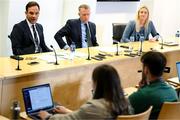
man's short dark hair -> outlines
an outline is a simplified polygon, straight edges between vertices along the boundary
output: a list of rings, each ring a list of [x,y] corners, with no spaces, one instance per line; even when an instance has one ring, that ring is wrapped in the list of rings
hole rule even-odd
[[[40,11],[40,7],[38,3],[34,1],[31,1],[27,3],[26,7],[26,11],[28,11],[28,7],[29,8],[33,6],[37,6]]]
[[[167,62],[166,58],[162,53],[158,52],[155,52],[151,51],[146,53],[141,57],[141,63],[142,61],[143,65],[148,67],[152,75],[159,77],[162,76],[163,72]]]

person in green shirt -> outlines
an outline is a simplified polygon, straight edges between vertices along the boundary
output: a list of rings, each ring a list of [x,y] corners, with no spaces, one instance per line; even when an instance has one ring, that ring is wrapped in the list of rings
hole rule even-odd
[[[159,113],[161,109],[162,104],[165,102],[174,102],[178,100],[177,94],[175,90],[163,80],[162,75],[165,68],[166,64],[167,61],[165,56],[161,53],[159,52],[155,52],[152,51],[148,52],[141,57],[142,67],[143,65],[142,75],[142,79],[139,83],[139,87],[138,91],[135,92],[129,96],[129,100],[131,104],[134,109],[135,114],[143,112],[149,108],[150,106],[154,106],[150,115],[150,119],[157,119]]]

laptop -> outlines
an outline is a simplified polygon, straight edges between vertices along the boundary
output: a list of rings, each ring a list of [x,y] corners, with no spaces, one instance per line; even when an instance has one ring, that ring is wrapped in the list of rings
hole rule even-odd
[[[41,85],[40,85],[24,88],[22,90],[24,102],[26,113],[28,116],[34,119],[40,119],[38,115],[38,112],[41,110],[48,111],[46,112],[51,112],[54,108],[55,105],[54,104],[52,96],[51,89],[49,84],[43,84]]]
[[[173,82],[177,84],[180,84],[180,62],[176,62],[176,65],[177,77],[175,77],[168,79],[168,81]]]
[[[178,79],[178,80],[175,82],[180,83],[180,62],[176,62],[176,66]]]

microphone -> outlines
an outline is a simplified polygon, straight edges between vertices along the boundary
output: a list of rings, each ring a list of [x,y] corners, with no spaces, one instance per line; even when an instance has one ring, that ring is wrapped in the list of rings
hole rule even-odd
[[[164,70],[165,73],[170,73],[170,69],[172,68],[169,67],[165,67]]]
[[[54,64],[55,65],[59,65],[57,59],[57,55],[55,50],[53,46],[51,45],[49,46],[52,48],[55,55],[55,60],[56,60]]]
[[[157,34],[159,38],[160,36],[161,42],[161,48],[159,49],[164,49],[163,45],[164,45],[162,36],[158,33]]]

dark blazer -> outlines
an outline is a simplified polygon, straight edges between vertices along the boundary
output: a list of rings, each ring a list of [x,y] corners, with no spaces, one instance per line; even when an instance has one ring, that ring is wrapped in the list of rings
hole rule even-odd
[[[14,55],[32,54],[35,53],[35,46],[33,41],[33,37],[29,28],[28,24],[26,20],[24,20],[17,24],[15,24],[11,33],[10,37],[12,44],[12,50]],[[40,46],[42,50],[42,52],[47,52],[51,51],[46,45],[44,39],[43,28],[41,24],[36,23],[36,28],[39,35],[40,42]]]
[[[61,49],[64,48],[64,47],[66,44],[62,38],[65,37],[66,37],[67,43],[70,47],[70,45],[72,42],[72,40],[75,44],[77,49],[78,48],[82,48],[82,40],[81,27],[81,23],[80,19],[71,19],[67,21],[65,26],[60,29],[55,35],[54,37]],[[91,34],[91,41],[93,46],[98,46],[98,44],[96,38],[96,25],[94,23],[90,22],[88,22]]]

